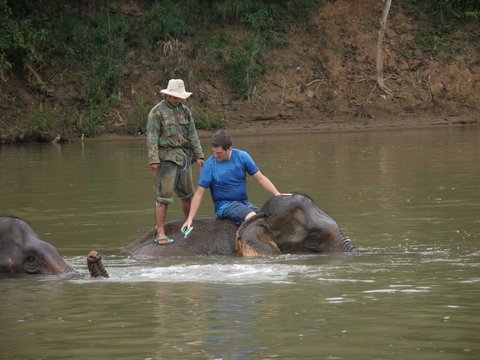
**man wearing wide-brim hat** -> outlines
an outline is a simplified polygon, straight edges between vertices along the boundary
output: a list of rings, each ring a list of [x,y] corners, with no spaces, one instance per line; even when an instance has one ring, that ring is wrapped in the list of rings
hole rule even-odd
[[[154,242],[160,245],[165,245],[174,242],[165,233],[164,225],[167,213],[168,205],[173,202],[173,191],[179,197],[183,213],[187,217],[190,210],[190,205],[194,192],[191,164],[196,161],[201,171],[204,161],[204,156],[192,115],[188,107],[182,102],[193,93],[185,91],[184,81],[180,79],[171,79],[166,89],[160,91],[166,96],[162,101],[152,108],[148,116],[147,131],[148,160],[156,181],[156,219],[157,227]]]

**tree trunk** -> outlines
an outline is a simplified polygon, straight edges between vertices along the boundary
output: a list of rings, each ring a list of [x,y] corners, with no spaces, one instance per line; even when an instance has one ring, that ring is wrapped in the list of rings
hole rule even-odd
[[[377,44],[376,59],[377,81],[380,88],[387,94],[391,95],[391,91],[388,89],[384,83],[383,72],[383,66],[382,47],[384,36],[386,24],[387,17],[391,6],[392,0],[386,0],[385,5],[380,23],[380,28],[378,34]]]

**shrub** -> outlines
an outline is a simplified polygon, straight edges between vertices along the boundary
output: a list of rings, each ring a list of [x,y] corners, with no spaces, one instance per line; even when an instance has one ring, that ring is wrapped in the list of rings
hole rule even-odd
[[[197,110],[194,115],[194,119],[196,128],[199,129],[209,130],[216,129],[220,129],[225,127],[225,122],[221,119],[216,118],[210,115],[207,115],[204,111],[200,110]]]
[[[224,65],[226,79],[232,88],[235,96],[238,98],[244,98],[249,97],[254,86],[260,78],[262,76],[266,73],[267,66],[264,62],[264,46],[261,40],[258,36],[248,36],[243,46],[237,49],[233,49],[229,52],[229,56]]]
[[[150,10],[146,11],[144,18],[147,35],[153,45],[159,41],[164,41],[170,38],[176,38],[191,34],[193,30],[188,11],[185,11],[181,3],[177,3],[169,1],[159,1],[154,4]]]
[[[144,133],[146,129],[147,118],[150,110],[150,108],[143,99],[138,99],[134,108],[127,122],[127,133],[130,134]]]

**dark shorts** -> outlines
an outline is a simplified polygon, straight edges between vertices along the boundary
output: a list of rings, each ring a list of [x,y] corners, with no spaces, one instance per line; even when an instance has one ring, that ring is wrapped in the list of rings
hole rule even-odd
[[[181,199],[189,199],[193,197],[194,191],[191,165],[188,161],[184,166],[180,166],[173,162],[169,161],[163,161],[160,166],[160,170],[157,174],[156,183],[156,200],[157,204],[169,204],[173,202],[173,191]]]
[[[216,212],[217,216],[221,218],[227,218],[239,225],[244,221],[246,216],[253,211],[253,212],[257,213],[259,212],[259,208],[255,206],[248,201],[241,202],[239,201],[232,201],[222,205]]]

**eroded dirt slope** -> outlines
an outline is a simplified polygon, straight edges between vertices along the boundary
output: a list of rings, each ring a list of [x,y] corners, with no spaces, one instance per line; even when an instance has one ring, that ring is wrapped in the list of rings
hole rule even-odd
[[[290,32],[288,49],[276,51],[272,59],[275,68],[255,91],[251,104],[245,109],[244,104],[234,104],[225,110],[227,116],[240,128],[243,122],[259,122],[268,127],[274,126],[278,127],[287,126],[293,119],[297,128],[320,129],[413,126],[428,126],[432,124],[476,123],[480,106],[480,62],[475,48],[464,48],[462,52],[454,56],[446,54],[433,54],[420,50],[413,40],[417,32],[417,24],[400,9],[392,9],[387,23],[383,52],[385,85],[393,92],[391,96],[380,90],[376,83],[376,45],[380,17],[383,9],[383,2],[376,0],[356,1],[338,0],[329,2],[316,13],[311,22]]]
[[[139,54],[140,60],[125,68],[121,104],[104,117],[108,119],[106,131],[123,132],[139,101],[152,106],[160,99],[159,90],[165,88],[168,78],[157,64],[160,58],[169,59],[176,72],[185,73],[187,89],[195,93],[188,102],[193,111],[224,120],[228,129],[248,132],[271,131],[298,131],[405,127],[462,124],[475,124],[479,120],[480,98],[480,64],[478,51],[473,45],[461,44],[461,51],[453,53],[435,53],[423,51],[414,40],[419,33],[418,24],[400,5],[392,7],[387,23],[383,51],[385,83],[393,95],[385,94],[377,87],[375,62],[377,34],[384,3],[378,0],[351,1],[347,0],[325,1],[308,23],[299,25],[288,34],[286,47],[274,51],[268,61],[272,68],[267,75],[257,86],[248,100],[236,101],[220,76],[212,71],[211,64],[199,62],[201,53],[192,61],[188,55],[192,51],[179,41],[159,45],[158,51],[150,54]],[[75,69],[55,69],[38,67],[26,71],[23,76],[14,76],[1,84],[2,94],[0,100],[3,122],[15,126],[16,119],[26,115],[32,109],[55,109],[55,113],[81,106],[80,85],[83,75],[75,73]],[[125,11],[134,17],[139,17],[139,9],[134,2],[123,2]]]

